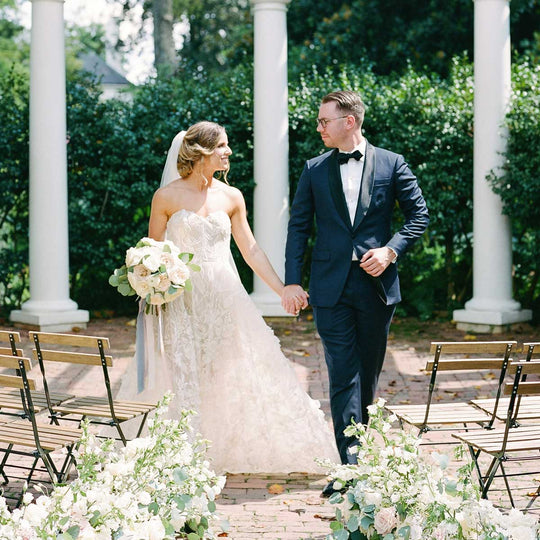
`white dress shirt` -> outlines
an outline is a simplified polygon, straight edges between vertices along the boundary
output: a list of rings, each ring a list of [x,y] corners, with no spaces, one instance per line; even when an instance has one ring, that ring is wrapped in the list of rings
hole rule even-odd
[[[353,225],[358,203],[365,160],[366,141],[364,138],[359,145],[354,148],[351,152],[357,150],[361,151],[362,157],[360,160],[351,159],[347,162],[340,165],[340,171],[343,189],[351,223]],[[340,148],[339,152],[344,152]]]
[[[347,162],[340,164],[340,172],[345,199],[349,213],[351,223],[353,225],[358,203],[365,160],[366,141],[364,138],[359,145],[354,148],[351,152],[357,150],[361,151],[362,157],[360,160],[351,159]],[[352,260],[358,260],[354,249],[352,255]],[[344,152],[340,148],[339,152]]]

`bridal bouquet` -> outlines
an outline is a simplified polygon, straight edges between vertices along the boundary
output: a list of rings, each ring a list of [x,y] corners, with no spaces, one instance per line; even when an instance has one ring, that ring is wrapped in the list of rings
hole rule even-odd
[[[481,499],[479,491],[470,479],[471,468],[469,464],[459,469],[455,478],[446,471],[449,461],[447,456],[435,453],[427,455],[419,451],[420,439],[414,434],[401,429],[392,429],[391,423],[396,417],[385,417],[383,399],[368,407],[370,418],[367,427],[359,424],[349,426],[344,433],[358,438],[358,465],[328,465],[335,489],[342,489],[344,493],[336,493],[329,498],[330,503],[336,505],[336,519],[330,525],[332,532],[326,540],[537,540],[540,536],[540,526],[533,515],[526,515],[515,509],[505,515],[489,501]]]
[[[190,276],[192,271],[199,271],[200,267],[192,263],[193,254],[182,252],[170,241],[159,242],[145,236],[136,245],[127,250],[124,265],[116,269],[109,279],[109,284],[117,288],[119,293],[125,296],[137,295],[146,301],[146,307],[147,313],[153,310],[155,306],[161,306],[165,309],[167,303],[177,298],[186,290],[191,290]]]

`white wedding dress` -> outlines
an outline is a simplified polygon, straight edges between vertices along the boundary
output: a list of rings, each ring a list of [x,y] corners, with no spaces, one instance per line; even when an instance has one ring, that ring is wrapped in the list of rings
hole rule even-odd
[[[223,210],[204,217],[189,211],[181,210],[172,215],[167,225],[167,237],[183,251],[195,254],[193,262],[201,267],[200,272],[193,272],[191,278],[193,289],[169,304],[162,315],[162,330],[164,355],[161,361],[147,367],[147,388],[136,397],[145,399],[160,397],[167,389],[176,394],[169,407],[169,416],[176,417],[183,408],[197,411],[192,423],[203,438],[211,441],[209,452],[213,468],[220,473],[254,473],[325,472],[314,462],[315,458],[327,458],[339,463],[334,437],[317,402],[311,399],[302,389],[291,364],[281,351],[279,341],[264,320],[241,283],[230,252],[231,225],[229,217]]]

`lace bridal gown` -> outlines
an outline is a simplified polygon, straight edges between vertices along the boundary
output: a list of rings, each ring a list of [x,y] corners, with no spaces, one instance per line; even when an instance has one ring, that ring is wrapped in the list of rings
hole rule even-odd
[[[168,305],[162,320],[162,332],[165,355],[161,366],[148,366],[149,378],[154,383],[137,398],[159,397],[169,388],[175,395],[169,407],[169,416],[174,417],[184,408],[195,410],[194,425],[204,438],[211,441],[209,453],[213,468],[220,473],[250,473],[325,472],[315,463],[314,458],[329,458],[339,463],[333,435],[317,402],[311,399],[300,386],[293,368],[281,351],[279,341],[263,319],[240,282],[230,251],[231,225],[229,217],[224,211],[215,212],[205,217],[183,209],[172,215],[167,225],[167,237],[183,251],[195,253],[193,261],[201,267],[201,271],[192,273],[193,289]]]

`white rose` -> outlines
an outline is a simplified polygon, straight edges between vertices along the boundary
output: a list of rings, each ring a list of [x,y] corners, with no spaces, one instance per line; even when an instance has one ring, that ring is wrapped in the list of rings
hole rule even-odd
[[[24,519],[28,521],[31,525],[37,527],[42,525],[42,521],[46,519],[49,513],[48,509],[43,505],[35,503],[37,504],[31,504],[26,507],[24,511]]]
[[[150,274],[146,279],[146,281],[151,290],[154,291],[158,288],[160,281],[160,275],[161,274],[158,273],[154,274]]]
[[[143,505],[147,506],[151,503],[152,499],[150,495],[147,491],[143,491],[139,493],[138,498],[138,502]]]
[[[121,476],[126,475],[132,472],[135,464],[134,462],[124,462],[118,461],[120,462],[110,463],[107,466],[107,471],[113,476]]]
[[[379,492],[374,492],[366,491],[364,494],[364,501],[366,505],[373,505],[378,506],[381,504],[382,500],[382,496]]]
[[[170,269],[174,267],[178,259],[172,253],[164,252],[160,254],[160,262],[165,265],[167,269]]]
[[[147,255],[144,258],[141,262],[144,266],[150,270],[150,272],[155,272],[159,269],[160,265],[161,264],[158,256],[153,252],[152,252]]]
[[[189,269],[185,263],[178,259],[173,267],[169,271],[169,277],[172,283],[178,285],[183,285],[188,278],[190,277],[190,273]]]
[[[127,274],[128,281],[132,287],[136,290],[140,283],[146,281],[146,280],[150,274],[150,272],[145,266],[141,265],[134,266],[132,271]]]
[[[184,526],[186,519],[186,518],[177,508],[173,506],[171,510],[171,516],[170,520],[173,527],[174,527],[175,531],[180,531],[180,529]]]
[[[130,282],[135,291],[141,298],[145,298],[152,290],[151,288],[146,281],[136,281],[133,283]]]
[[[130,267],[139,264],[143,254],[140,248],[130,247],[126,252],[125,263],[127,267]]]
[[[165,535],[165,529],[161,520],[158,516],[155,516],[150,519],[148,523],[149,527],[149,540],[162,540]]]
[[[378,533],[383,536],[390,533],[396,527],[398,522],[397,517],[396,510],[392,507],[386,507],[388,508],[383,508],[375,515],[374,520],[374,526],[377,532]]]
[[[166,274],[159,274],[158,277],[158,282],[156,286],[155,287],[158,291],[165,292],[170,288],[171,284],[171,282],[169,278]]]

